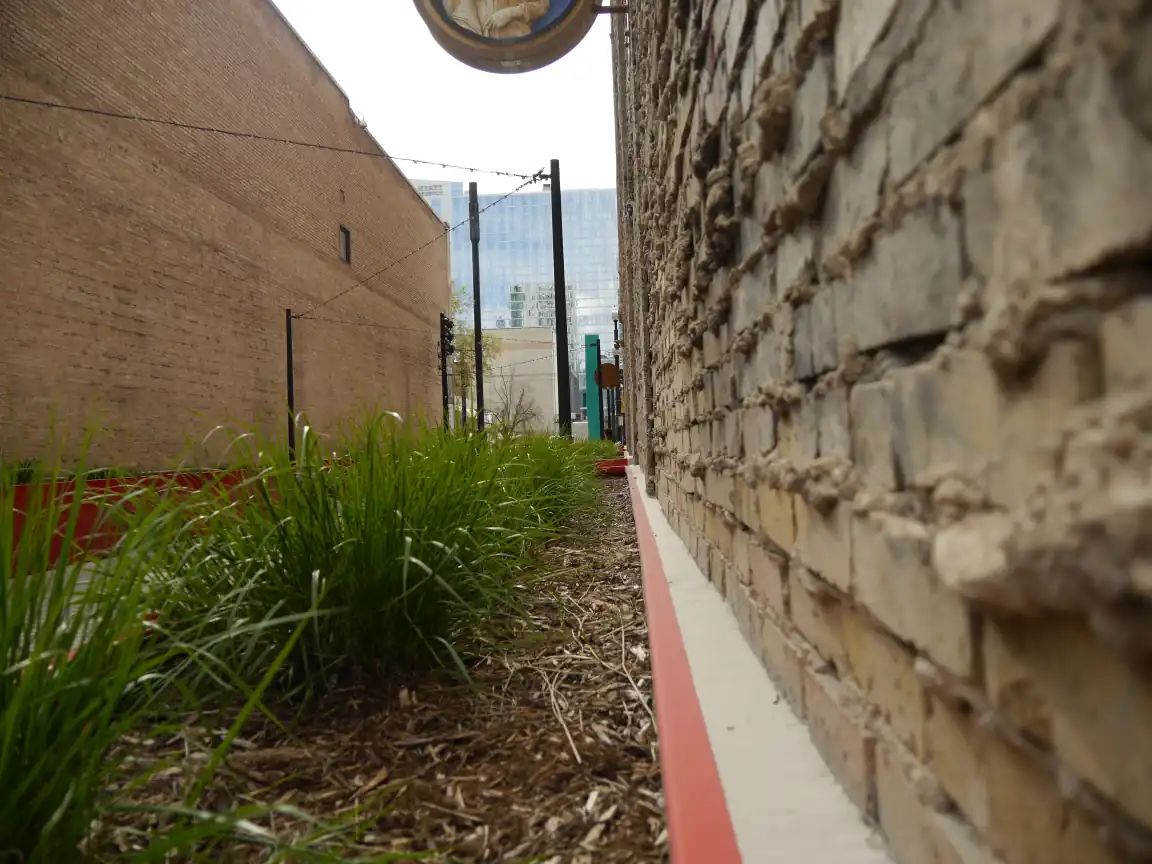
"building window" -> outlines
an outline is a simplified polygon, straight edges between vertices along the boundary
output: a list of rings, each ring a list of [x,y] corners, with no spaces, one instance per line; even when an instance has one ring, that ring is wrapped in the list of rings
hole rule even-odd
[[[339,229],[339,253],[341,261],[347,264],[351,264],[351,237],[349,229],[341,225]]]

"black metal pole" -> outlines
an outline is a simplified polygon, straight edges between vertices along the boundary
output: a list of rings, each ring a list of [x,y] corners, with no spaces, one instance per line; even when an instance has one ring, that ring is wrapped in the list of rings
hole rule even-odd
[[[597,387],[598,411],[600,419],[600,439],[606,438],[606,423],[604,399],[604,386],[600,383],[602,362],[601,343],[599,337],[597,337],[596,346],[596,362],[595,379]]]
[[[288,447],[290,460],[295,460],[295,414],[294,379],[292,310],[286,307],[285,311],[286,333],[286,359],[288,418]]]
[[[478,196],[476,183],[472,181],[469,185],[469,223],[472,252],[474,323],[476,380],[476,394],[475,413],[477,420],[477,429],[484,430],[484,403],[482,338],[479,249],[480,235]]]
[[[440,350],[443,414],[443,422],[446,429],[450,429],[450,414],[448,376],[448,357],[446,331],[447,317],[440,312]]]
[[[461,392],[461,427],[466,429],[467,421],[467,405],[466,392]]]
[[[550,180],[554,270],[554,287],[557,357],[557,392],[559,407],[559,434],[571,438],[572,430],[572,407],[569,364],[568,325],[567,316],[565,266],[564,255],[561,186],[559,160],[553,159],[550,163]]]
[[[615,439],[618,444],[622,442],[622,426],[620,422],[620,409],[623,381],[623,374],[620,351],[619,332],[619,318],[616,314],[613,321],[614,331],[614,361],[618,371],[618,383],[614,391],[614,423]]]

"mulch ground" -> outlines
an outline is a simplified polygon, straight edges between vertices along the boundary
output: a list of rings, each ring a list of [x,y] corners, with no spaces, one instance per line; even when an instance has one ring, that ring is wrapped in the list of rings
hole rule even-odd
[[[597,523],[550,545],[541,564],[542,578],[527,589],[528,617],[488,646],[467,682],[443,674],[412,683],[386,698],[360,688],[336,694],[282,731],[271,724],[239,741],[209,791],[213,809],[246,804],[279,805],[280,815],[259,817],[247,828],[253,842],[214,852],[214,860],[265,861],[278,840],[334,851],[351,860],[384,860],[381,853],[425,853],[419,859],[441,862],[546,862],[552,864],[667,861],[667,847],[638,552],[626,480],[604,479],[607,504]],[[160,806],[180,801],[220,733],[199,722],[149,743],[137,767],[152,777],[132,791],[121,789],[118,798]],[[144,847],[157,817],[145,813],[109,826],[110,843],[124,852]],[[333,830],[306,821],[295,808],[321,820]]]

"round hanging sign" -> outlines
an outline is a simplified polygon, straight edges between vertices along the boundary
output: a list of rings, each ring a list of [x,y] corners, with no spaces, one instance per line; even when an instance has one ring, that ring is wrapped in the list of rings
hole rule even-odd
[[[518,73],[541,68],[566,55],[586,36],[595,21],[600,0],[414,0],[416,7],[436,40],[451,56],[474,68],[495,73]]]

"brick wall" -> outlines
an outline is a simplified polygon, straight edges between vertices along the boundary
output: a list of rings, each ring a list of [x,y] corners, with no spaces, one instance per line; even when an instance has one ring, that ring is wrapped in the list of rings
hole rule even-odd
[[[66,455],[73,456],[80,431],[102,424],[93,460],[132,467],[163,468],[219,422],[253,424],[280,433],[285,402],[284,308],[305,311],[438,235],[444,228],[389,160],[247,140],[0,102],[0,453],[9,458],[45,455],[51,436],[71,435]],[[0,93],[381,152],[350,111],[347,99],[267,0],[91,0],[0,3]],[[296,404],[320,430],[329,430],[366,404],[412,416],[423,410],[439,421],[439,388],[435,353],[439,312],[448,307],[448,246],[444,240],[317,312],[316,317],[356,323],[295,321]],[[352,266],[339,261],[338,230],[342,223],[352,232]],[[191,458],[211,461],[215,448],[208,446]]]
[[[681,0],[633,4],[628,16],[613,16],[620,175],[622,303],[629,369],[630,438],[667,515],[736,616],[743,631],[852,798],[904,863],[999,861],[1015,864],[1152,860],[1152,406],[1152,9],[1137,0]]]

